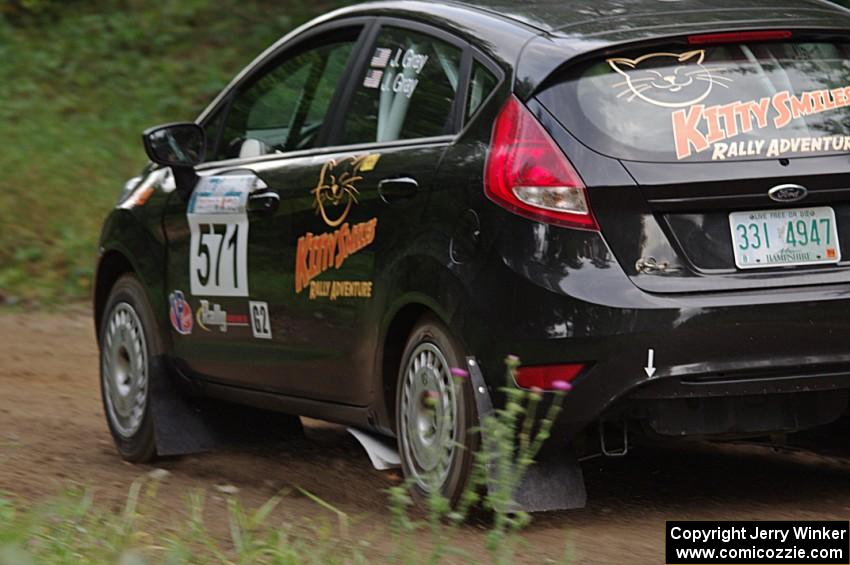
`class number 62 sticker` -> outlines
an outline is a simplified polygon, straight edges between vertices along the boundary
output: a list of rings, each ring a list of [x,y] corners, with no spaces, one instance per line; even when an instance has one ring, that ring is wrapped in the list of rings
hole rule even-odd
[[[266,302],[250,301],[249,306],[252,332],[254,337],[260,339],[272,339],[272,333],[268,305]]]

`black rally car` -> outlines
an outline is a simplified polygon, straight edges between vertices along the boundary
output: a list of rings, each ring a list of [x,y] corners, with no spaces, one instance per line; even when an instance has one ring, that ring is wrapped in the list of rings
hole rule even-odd
[[[523,359],[516,386],[550,390],[558,380],[573,384],[551,443],[564,453],[594,437],[606,453],[622,453],[632,436],[745,437],[800,430],[830,423],[847,412],[850,361],[850,12],[820,0],[559,1],[493,2],[385,2],[364,4],[326,15],[284,37],[243,70],[193,123],[167,125],[144,132],[150,164],[126,189],[103,229],[94,297],[105,409],[118,449],[127,460],[146,461],[157,454],[157,395],[151,393],[158,377],[186,383],[191,393],[287,413],[313,416],[396,438],[404,471],[425,492],[435,476],[447,495],[457,497],[470,468],[481,394],[497,405],[507,353]],[[451,368],[474,368],[485,383],[454,386]]]

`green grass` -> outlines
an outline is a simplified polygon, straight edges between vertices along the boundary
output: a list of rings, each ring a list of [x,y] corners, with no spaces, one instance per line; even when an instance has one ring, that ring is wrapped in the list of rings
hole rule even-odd
[[[235,496],[229,496],[224,514],[227,535],[215,537],[205,523],[218,511],[205,508],[205,494],[199,491],[188,493],[184,511],[179,518],[163,522],[157,496],[158,482],[142,478],[131,486],[124,507],[115,510],[97,500],[92,489],[74,490],[34,508],[26,509],[9,496],[0,496],[0,565],[103,563],[137,564],[154,563],[245,563],[277,563],[281,564],[320,563],[365,563],[364,545],[354,542],[328,520],[318,520],[297,525],[284,519],[281,513],[274,513],[282,499],[275,496],[257,508],[246,509]]]
[[[349,516],[310,494],[318,512],[311,516],[292,516],[283,506],[286,496],[277,496],[256,507],[245,507],[236,495],[228,495],[224,508],[207,503],[207,494],[201,491],[187,492],[181,509],[164,510],[157,495],[158,481],[143,478],[132,484],[124,505],[116,507],[98,499],[97,490],[75,488],[62,495],[30,507],[7,494],[0,493],[0,565],[57,565],[114,563],[122,565],[173,564],[325,564],[397,563],[407,565],[466,563],[508,564],[516,562],[516,555],[527,548],[518,536],[501,540],[496,552],[489,546],[486,538],[477,533],[470,539],[476,528],[459,526],[438,520],[413,520],[405,516],[403,529],[397,521],[388,530],[383,521]],[[570,563],[570,547],[566,535],[562,555],[547,559],[547,563]],[[398,512],[406,515],[406,509],[400,505]],[[354,522],[357,528],[349,530],[349,522]]]
[[[300,22],[343,3],[337,0],[275,2],[271,0],[201,0],[61,2],[0,0],[0,138],[4,143],[0,153],[0,299],[13,297],[29,302],[52,303],[85,298],[89,295],[100,226],[126,180],[136,174],[146,162],[138,135],[144,128],[163,122],[193,119],[231,78],[266,47]]]

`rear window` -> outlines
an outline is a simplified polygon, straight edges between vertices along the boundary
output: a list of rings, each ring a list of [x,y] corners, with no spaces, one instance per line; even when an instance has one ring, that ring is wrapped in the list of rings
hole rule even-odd
[[[539,98],[571,132],[594,150],[616,158],[645,161],[678,162],[760,159],[833,154],[850,151],[850,53],[846,44],[824,43],[759,43],[728,46],[659,49],[615,57],[580,67],[566,80],[542,93]]]

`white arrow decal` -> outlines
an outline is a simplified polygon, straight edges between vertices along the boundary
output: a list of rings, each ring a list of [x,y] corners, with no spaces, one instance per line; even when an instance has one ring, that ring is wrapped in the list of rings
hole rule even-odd
[[[653,377],[656,371],[654,364],[654,356],[655,352],[654,349],[649,349],[648,352],[647,366],[644,369],[648,377],[651,378]]]

